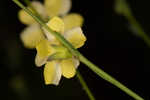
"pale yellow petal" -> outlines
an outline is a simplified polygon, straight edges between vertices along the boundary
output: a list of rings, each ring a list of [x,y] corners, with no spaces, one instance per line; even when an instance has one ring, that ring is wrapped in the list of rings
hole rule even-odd
[[[18,14],[18,16],[21,22],[24,24],[28,25],[37,23],[32,17],[23,10],[20,10]],[[38,1],[35,1],[31,2],[31,3],[34,8],[40,15],[41,16],[43,17],[41,18],[46,18],[46,14],[44,6],[39,2]],[[29,7],[28,8],[34,13]]]
[[[73,57],[72,58],[72,59],[74,63],[75,68],[77,69],[80,64],[80,62],[77,58]]]
[[[64,32],[64,23],[62,19],[58,17],[53,17],[47,24],[53,31],[60,32],[62,35]]]
[[[50,32],[43,28],[43,30],[45,34],[49,41],[53,42],[55,40],[55,36]]]
[[[72,13],[73,14],[69,14],[63,17],[63,19],[65,26],[65,31],[66,31],[75,27],[79,27],[82,26],[84,20],[82,16],[80,14]]]
[[[79,48],[83,46],[86,40],[86,38],[82,31],[83,30],[79,27],[75,27],[77,28],[74,28],[68,31],[64,34],[64,36],[75,48]]]
[[[37,1],[33,1],[31,2],[33,7],[43,19],[47,18],[48,16],[46,12],[46,10],[44,6],[41,2]]]
[[[43,59],[55,53],[55,50],[46,39],[42,41],[36,46],[37,52],[37,53],[41,59]]]
[[[50,43],[55,45],[59,45],[61,43],[54,37],[56,36],[52,36],[54,35],[48,31],[44,28],[42,28],[47,38]]]
[[[44,36],[41,30],[39,25],[35,24],[33,25],[31,25],[23,30],[20,35],[20,37],[25,47],[30,48],[35,48],[35,47],[38,43],[44,39]]]
[[[47,24],[53,31],[60,32],[62,34],[64,34],[64,24],[62,20],[58,17],[53,17]],[[55,38],[56,37],[51,34],[53,33],[51,33],[45,29],[43,28],[44,31],[47,37],[51,44],[55,44],[58,45],[61,43]]]
[[[51,17],[57,16],[58,15],[61,8],[62,0],[44,0],[44,4],[46,9],[47,14]]]
[[[36,54],[35,60],[35,64],[37,67],[41,67],[43,65],[47,62],[48,57],[42,58],[38,56],[40,55]]]
[[[35,24],[36,22],[34,19],[23,10],[21,9],[18,14],[19,19],[23,24],[27,24],[27,25],[31,24]]]
[[[59,12],[60,13],[58,14],[63,16],[67,14],[70,10],[72,5],[71,0],[62,0],[61,8]]]
[[[60,64],[62,71],[62,75],[67,78],[73,78],[71,77],[75,76],[76,71],[74,61],[73,62],[72,58],[64,60],[63,59],[60,63]]]
[[[52,62],[47,62],[47,63],[44,68],[44,74],[45,84],[48,84],[46,85],[51,84],[58,85],[61,78],[61,69],[58,62],[56,61],[50,61]]]

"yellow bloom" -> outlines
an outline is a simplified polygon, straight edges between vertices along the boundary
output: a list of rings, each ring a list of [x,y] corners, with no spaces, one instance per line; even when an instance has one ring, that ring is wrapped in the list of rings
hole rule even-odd
[[[37,57],[41,59],[41,61],[35,63],[38,64],[39,62],[42,64],[39,64],[40,66],[44,64],[45,64],[44,73],[45,83],[48,84],[53,84],[58,85],[59,81],[60,81],[61,75],[62,75],[67,78],[71,78],[75,75],[77,66],[79,66],[79,62],[75,57],[71,56],[67,53],[68,51],[63,48],[64,49],[55,50],[55,52],[61,50],[61,56],[59,55],[55,55],[55,60],[52,52],[52,54],[49,54],[48,50],[46,50],[48,47],[44,47],[46,44],[51,43],[51,47],[53,45],[59,46],[57,47],[61,46],[61,45],[57,39],[50,33],[44,29],[44,31],[47,37],[48,38],[47,43],[43,44],[41,43],[42,45],[39,49],[37,45],[37,55],[39,55],[35,58],[37,59]],[[70,42],[75,48],[79,48],[79,47],[83,46],[86,40],[86,38],[83,33],[80,27],[75,27],[65,32],[64,30],[65,26],[65,25],[62,19],[58,17],[53,17],[47,24],[53,31],[60,32],[60,34]],[[42,59],[43,55],[40,56],[40,53],[42,54],[46,54],[44,58],[43,57]],[[51,49],[49,48],[49,50],[53,51],[52,47]],[[49,58],[53,58],[51,59],[49,61]],[[57,42],[58,44],[55,43]]]
[[[71,78],[75,75],[76,71],[75,68],[77,68],[79,64],[79,61],[74,57],[72,55],[68,50],[68,49],[60,45],[51,45],[49,41],[45,40],[41,41],[36,47],[37,51],[36,59],[35,57],[35,62],[37,66],[43,66],[41,65],[45,64],[44,70],[44,74],[45,84],[51,84],[58,85],[58,84],[60,80],[62,75],[67,78]]]
[[[63,16],[65,15],[70,11],[71,7],[71,0],[44,0],[44,5],[38,1],[32,1],[31,4],[32,6],[43,19],[46,20],[46,18],[56,16]],[[22,9],[21,9],[18,14],[18,16],[20,20],[23,24],[29,25],[35,23],[36,23],[36,21]],[[31,7],[27,7],[31,10],[33,10],[29,8]],[[35,13],[34,10],[33,13]]]
[[[53,17],[47,24],[51,29],[57,32],[61,32],[61,36],[62,35],[76,48],[79,48],[84,45],[84,44],[86,40],[86,38],[83,33],[81,28],[79,27],[81,26],[77,26],[76,23],[74,24],[73,21],[70,21],[70,24],[68,20],[68,22],[66,22],[71,25],[72,22],[72,26],[74,25],[76,27],[71,27],[73,28],[72,29],[64,31],[63,29],[65,28],[65,24],[61,18],[57,17]],[[53,43],[57,43],[59,44],[58,42],[60,41],[56,40],[56,38],[47,31],[45,31],[46,36],[47,36],[49,41],[52,43],[54,40],[55,42]]]
[[[34,21],[32,17],[27,14],[22,10],[20,10],[18,16],[19,14],[19,18],[22,23],[28,25],[28,27],[23,30],[20,36],[23,43],[25,47],[30,48],[36,48],[37,52],[35,59],[35,62],[36,66],[41,66],[45,64],[44,70],[44,74],[45,84],[51,84],[58,85],[62,75],[67,78],[71,78],[75,75],[76,71],[76,69],[79,65],[79,60],[72,55],[68,50],[68,49],[63,46],[53,35],[43,28],[42,28]],[[73,13],[66,15],[69,11],[71,7],[71,0],[44,0],[44,4],[43,6],[40,2],[34,1],[31,4],[34,8],[44,20],[46,20],[51,17],[51,20],[47,22],[47,25],[54,31],[58,32],[66,39],[76,48],[79,48],[85,44],[86,38],[83,33],[81,27],[83,23],[83,18],[80,14]],[[61,18],[57,17],[54,16],[61,16]]]
[[[31,4],[32,6],[45,21],[50,17],[56,16],[62,16],[64,23],[62,22],[58,22],[65,25],[54,26],[57,25],[59,24],[52,24],[50,23],[54,23],[58,21],[63,21],[56,18],[52,21],[47,23],[53,25],[53,26],[49,27],[61,33],[65,33],[63,32],[66,31],[75,27],[82,26],[83,22],[83,19],[81,15],[74,13],[66,15],[69,11],[71,7],[71,0],[44,0],[44,5],[41,3],[37,1],[32,1]],[[21,34],[21,39],[25,47],[32,49],[35,48],[36,44],[38,44],[43,38],[40,37],[44,37],[44,34],[42,34],[42,29],[41,31],[40,26],[36,25],[36,29],[34,26],[33,28],[33,24],[38,24],[34,19],[23,10],[20,10],[18,14],[20,21],[24,24],[29,26],[25,29],[23,31]],[[54,37],[54,36],[47,35],[49,39],[49,41],[53,42],[53,44],[59,44],[59,43]],[[57,30],[59,26],[64,26],[59,30],[61,31]],[[29,9],[31,8],[29,7],[28,7]],[[28,38],[29,36],[30,38],[30,39]],[[35,13],[34,11],[33,13]],[[47,33],[46,31],[45,33]],[[39,34],[40,32],[40,36]],[[37,33],[37,37],[36,35]],[[29,31],[30,30],[32,31]]]

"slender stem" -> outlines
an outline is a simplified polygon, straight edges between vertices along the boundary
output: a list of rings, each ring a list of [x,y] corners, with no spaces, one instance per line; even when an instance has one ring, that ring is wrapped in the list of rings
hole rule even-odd
[[[134,16],[130,13],[129,15],[124,15],[127,19],[131,25],[135,27],[138,33],[137,34],[143,39],[146,44],[150,47],[150,37],[145,33],[143,29]]]
[[[96,100],[93,95],[89,88],[88,87],[82,76],[78,70],[77,73],[77,77],[80,83],[87,94],[90,100]]]
[[[135,30],[136,34],[137,35],[142,39],[143,39],[146,44],[150,47],[150,38],[144,31],[142,27],[139,22],[138,22],[134,16],[130,7],[127,1],[128,0],[116,0],[116,3],[115,8],[117,9],[115,9],[118,14],[122,14],[127,19],[131,26],[131,29],[132,27],[134,32]]]
[[[81,55],[80,57],[80,61],[86,65],[94,72],[99,76],[105,80],[109,82],[115,86],[119,88],[127,94],[134,98],[134,99],[139,100],[144,100],[144,99],[130,89],[128,88],[124,85],[108,74],[102,70],[103,69],[97,68],[99,67],[95,65],[86,58],[85,57]]]
[[[42,26],[48,31],[54,35],[62,44],[70,50],[74,56],[78,57],[79,60],[86,65],[94,72],[99,76],[105,80],[109,82],[115,86],[119,88],[127,94],[134,98],[134,99],[139,100],[144,100],[143,98],[139,96],[131,90],[129,89],[121,83],[111,76],[105,72],[97,66],[91,62],[86,58],[78,51],[61,35],[57,32],[52,31],[44,22],[43,20],[39,18],[35,15],[28,9],[17,0],[13,0],[17,5],[23,9],[30,15]]]

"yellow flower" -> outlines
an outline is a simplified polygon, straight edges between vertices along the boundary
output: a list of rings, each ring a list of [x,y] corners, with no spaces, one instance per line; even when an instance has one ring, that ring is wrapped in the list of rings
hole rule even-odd
[[[45,40],[41,41],[36,47],[37,51],[36,59],[35,57],[35,62],[37,66],[43,66],[41,65],[45,64],[44,70],[44,74],[45,84],[51,84],[58,85],[62,75],[67,78],[72,78],[75,74],[77,66],[78,68],[79,62],[75,57],[71,56],[73,55],[68,51],[68,49],[60,45],[55,45],[49,44],[51,43],[47,40]]]
[[[84,35],[80,26],[76,26],[76,23],[72,22],[74,21],[70,21],[66,22],[69,24],[67,25],[72,25],[73,27],[71,29],[67,30],[65,30],[65,24],[63,20],[61,18],[57,17],[53,17],[47,24],[52,30],[57,32],[62,33],[60,34],[64,36],[64,38],[66,38],[75,48],[79,48],[84,45],[85,40],[86,42],[86,37]],[[55,40],[54,45],[55,43],[60,44],[58,40],[56,40],[56,38],[50,33],[44,29],[43,29],[48,39],[52,44],[53,40],[54,42]]]
[[[43,66],[41,65],[45,64],[44,70],[44,74],[45,84],[51,84],[58,85],[62,75],[67,78],[70,78],[74,76],[75,74],[75,70],[76,72],[75,67],[76,69],[79,64],[79,62],[75,57],[74,58],[71,54],[66,48],[60,45],[56,46],[58,45],[51,45],[49,41],[45,40],[41,41],[36,47],[37,51],[37,54],[35,60],[37,66]]]
[[[58,85],[62,75],[67,78],[71,78],[75,75],[76,71],[76,69],[79,65],[79,60],[70,53],[67,48],[66,48],[50,33],[43,28],[41,28],[39,24],[30,16],[24,11],[20,10],[18,15],[20,20],[23,24],[27,25],[28,27],[23,30],[20,36],[23,43],[25,47],[33,49],[34,48],[36,48],[37,52],[35,59],[35,62],[36,66],[41,66],[45,64],[44,70],[44,74],[45,84],[51,84]],[[30,2],[32,6],[44,20],[47,21],[47,19],[51,18],[51,20],[47,22],[47,25],[54,31],[58,32],[66,39],[76,48],[79,48],[85,44],[86,38],[83,33],[81,27],[83,23],[83,17],[80,15],[75,13],[67,14],[69,11],[71,7],[71,0],[44,0],[44,5],[37,1]],[[61,18],[59,17],[54,17],[57,16],[61,16]],[[33,11],[33,13],[37,13],[35,12]]]
[[[66,31],[75,27],[81,27],[83,23],[83,17],[80,15],[75,13],[67,14],[70,10],[71,6],[71,0],[44,0],[44,5],[41,3],[37,1],[32,1],[31,4],[32,6],[42,18],[46,21],[48,20],[46,19],[52,18],[54,16],[61,16],[64,22],[63,24],[65,24],[65,28],[64,30]],[[23,24],[28,25],[28,27],[24,29],[21,33],[21,39],[25,47],[32,49],[35,48],[36,44],[40,42],[40,41],[45,39],[40,37],[45,37],[41,29],[40,31],[40,26],[35,24],[38,24],[34,19],[23,10],[20,10],[18,14],[18,16],[20,20]],[[57,44],[59,43],[55,41],[54,41],[53,42]],[[65,33],[63,32],[61,31],[61,33]],[[37,36],[35,36],[36,34],[37,32]],[[31,8],[29,7],[28,7],[29,9]],[[51,38],[53,38],[52,35]],[[53,26],[56,27],[58,26]],[[34,11],[33,13],[35,13]]]
[[[35,62],[37,66],[41,66],[44,64],[45,64],[44,71],[45,84],[53,84],[58,85],[59,82],[61,78],[61,74],[62,75],[67,78],[71,78],[75,75],[76,71],[76,69],[79,65],[79,61],[73,56],[69,56],[71,55],[67,53],[70,52],[64,49],[65,47],[63,49],[57,48],[58,49],[50,48],[51,45],[51,47],[54,45],[60,47],[58,46],[62,46],[56,38],[50,33],[44,29],[43,29],[46,34],[46,35],[48,39],[45,43],[43,42],[36,46],[37,51],[37,55],[35,59]],[[82,32],[81,28],[79,27],[74,27],[71,29],[66,31],[66,32],[64,31],[65,27],[65,25],[62,19],[58,17],[53,17],[47,24],[53,31],[60,32],[62,36],[68,40],[75,48],[79,48],[79,47],[83,46],[86,40],[86,38]],[[57,51],[61,51],[61,55],[60,53],[57,53]],[[57,54],[55,57],[52,55]],[[50,44],[50,45],[47,44],[51,43]],[[52,59],[49,59],[50,58]]]

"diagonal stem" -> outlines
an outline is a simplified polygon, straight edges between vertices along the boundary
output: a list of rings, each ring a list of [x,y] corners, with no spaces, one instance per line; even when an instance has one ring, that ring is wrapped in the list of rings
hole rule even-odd
[[[127,94],[134,98],[134,99],[139,100],[144,100],[144,99],[134,92],[118,81],[110,75],[105,72],[97,66],[91,62],[86,58],[77,50],[61,35],[57,32],[52,31],[44,22],[43,20],[39,18],[35,15],[28,9],[17,0],[13,0],[13,2],[14,2],[20,7],[23,9],[30,15],[42,26],[48,31],[54,35],[67,49],[68,47],[68,51],[69,49],[71,53],[75,56],[83,63],[89,67],[87,68],[89,68],[94,72],[100,77],[107,81],[115,86],[119,88]]]
[[[144,42],[150,47],[150,37],[146,34],[144,30],[140,24],[136,19],[132,12],[132,11],[127,1],[128,0],[115,0],[115,9],[116,13],[117,13],[124,16],[128,21],[131,26],[131,31],[141,38],[141,40],[142,38]]]
[[[88,87],[85,81],[79,71],[77,71],[77,77],[80,83],[87,94],[90,100],[96,100],[92,93]]]
[[[146,34],[141,26],[136,19],[132,14],[128,14],[130,15],[124,15],[131,25],[134,26],[138,33],[137,34],[143,39],[146,44],[150,47],[150,37]]]

